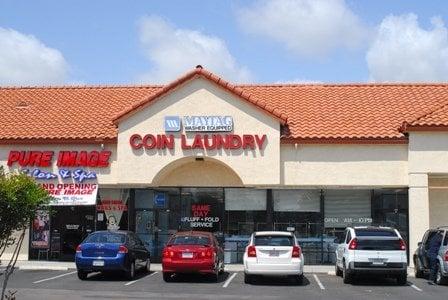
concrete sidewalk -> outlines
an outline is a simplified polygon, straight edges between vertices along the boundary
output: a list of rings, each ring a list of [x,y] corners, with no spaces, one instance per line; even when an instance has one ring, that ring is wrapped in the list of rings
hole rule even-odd
[[[63,270],[76,269],[75,262],[66,262],[44,261],[36,261],[22,260],[17,262],[16,267],[21,270]],[[334,265],[304,265],[304,273],[321,273],[333,275],[335,274]],[[243,272],[243,264],[228,264],[224,266],[227,272]],[[151,263],[151,270],[156,271],[162,271],[161,263]],[[408,270],[408,276],[412,277],[414,276],[414,272],[413,268],[409,267]]]

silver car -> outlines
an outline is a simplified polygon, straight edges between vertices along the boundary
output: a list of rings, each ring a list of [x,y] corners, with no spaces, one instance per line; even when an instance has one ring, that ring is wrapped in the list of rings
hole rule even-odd
[[[415,277],[420,278],[425,277],[430,271],[429,261],[427,257],[427,252],[429,248],[429,242],[432,237],[439,231],[443,236],[442,243],[437,257],[438,261],[438,272],[436,278],[436,284],[448,284],[448,226],[442,226],[437,228],[427,230],[423,237],[421,242],[418,243],[418,247],[414,254],[413,259],[414,265]]]

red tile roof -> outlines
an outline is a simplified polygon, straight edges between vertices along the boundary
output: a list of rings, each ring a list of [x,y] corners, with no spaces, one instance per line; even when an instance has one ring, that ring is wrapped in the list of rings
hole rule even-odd
[[[448,130],[448,103],[428,113],[423,115],[411,122],[404,122],[401,131],[404,132],[415,131],[432,130],[436,131],[443,130]]]
[[[202,69],[195,69],[169,85],[163,86],[131,86],[113,87],[109,86],[75,87],[28,87],[0,88],[0,143],[23,142],[114,142],[117,137],[117,127],[114,121],[118,121],[155,100],[159,96],[169,92],[190,79],[200,76],[213,82],[257,106],[286,124],[283,131],[283,142],[318,143],[400,143],[407,142],[405,131],[413,126],[431,126],[440,129],[444,126],[448,129],[448,84],[364,84],[268,85],[264,84],[248,85],[233,85]]]

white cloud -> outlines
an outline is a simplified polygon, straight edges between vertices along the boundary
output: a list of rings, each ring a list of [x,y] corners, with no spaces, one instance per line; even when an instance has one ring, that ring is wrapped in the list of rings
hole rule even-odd
[[[448,32],[446,27],[440,18],[432,18],[431,21],[432,26],[428,31],[419,26],[418,20],[416,14],[407,14],[399,16],[389,16],[384,19],[380,25],[375,38],[366,56],[370,75],[370,80],[377,82],[402,82],[411,81],[415,82],[424,81],[448,81]]]
[[[140,81],[144,82],[159,83],[165,83],[173,80],[180,75],[200,64],[205,68],[233,82],[243,82],[250,81],[252,76],[247,68],[238,66],[235,59],[229,51],[225,42],[221,39],[214,36],[210,36],[197,31],[186,29],[177,28],[163,19],[157,16],[145,16],[140,23],[140,39],[145,54],[153,66],[150,71],[140,76]]]
[[[65,82],[69,67],[63,56],[58,50],[48,47],[32,35],[26,35],[11,29],[7,29],[0,27],[0,85],[30,85],[57,84]]]
[[[288,49],[299,56],[316,57],[321,57],[339,48],[354,49],[360,46],[365,39],[366,31],[359,19],[350,9],[343,0],[265,0],[255,2],[251,7],[241,8],[237,12],[239,23],[243,29],[250,33],[269,38],[284,44]]]

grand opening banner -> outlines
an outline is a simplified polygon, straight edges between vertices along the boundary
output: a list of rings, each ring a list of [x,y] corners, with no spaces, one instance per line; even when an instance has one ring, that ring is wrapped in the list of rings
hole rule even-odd
[[[95,205],[97,197],[98,189],[98,184],[94,183],[44,183],[40,185],[48,191],[50,195],[54,198],[50,205]]]

